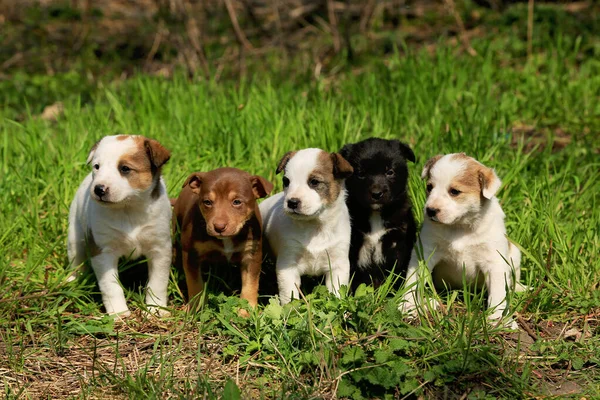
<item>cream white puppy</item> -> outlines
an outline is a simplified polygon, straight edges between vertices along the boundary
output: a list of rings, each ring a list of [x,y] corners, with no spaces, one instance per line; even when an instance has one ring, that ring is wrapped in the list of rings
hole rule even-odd
[[[349,213],[345,201],[346,194],[344,179],[352,174],[353,170],[349,163],[338,153],[328,153],[319,149],[312,148],[286,154],[279,163],[276,173],[284,172],[283,181],[284,191],[269,198],[259,205],[263,221],[263,231],[270,247],[276,258],[276,270],[281,304],[286,304],[293,298],[298,299],[302,275],[326,275],[326,285],[329,291],[338,294],[341,285],[347,285],[349,280],[349,251],[351,230]]]
[[[425,206],[425,217],[420,235],[424,258],[427,262],[429,272],[433,271],[433,280],[436,286],[463,287],[463,274],[467,282],[486,287],[488,295],[488,306],[491,310],[490,319],[495,320],[501,319],[507,306],[507,295],[506,288],[522,290],[523,286],[519,285],[521,253],[519,249],[507,239],[504,221],[505,216],[495,195],[501,185],[500,180],[493,169],[487,167],[462,153],[435,156],[426,162],[421,177],[427,181],[427,200]],[[416,305],[420,302],[416,285],[419,285],[417,272],[419,259],[414,249],[408,269],[406,284],[408,288],[400,308],[401,310],[414,313]],[[513,319],[507,319],[512,329],[517,327]]]
[[[89,258],[98,282],[106,312],[112,314],[129,315],[129,311],[121,284],[118,279],[118,261],[120,257],[138,258],[145,255],[148,259],[149,277],[146,293],[146,301],[151,311],[162,315],[167,313],[159,308],[167,306],[167,289],[172,253],[170,230],[171,209],[165,185],[161,175],[161,167],[170,159],[170,153],[159,142],[140,136],[106,136],[93,146],[87,160],[93,171],[87,176],[79,187],[70,208],[68,239],[68,256],[74,268]],[[76,279],[75,273],[70,279]]]

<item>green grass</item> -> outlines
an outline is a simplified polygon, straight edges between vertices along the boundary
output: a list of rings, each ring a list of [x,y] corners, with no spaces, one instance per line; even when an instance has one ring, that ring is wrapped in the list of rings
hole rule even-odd
[[[0,124],[0,386],[7,398],[107,398],[188,398],[192,397],[257,398],[402,398],[406,396],[492,398],[527,398],[573,391],[579,396],[600,397],[600,333],[597,320],[600,316],[600,236],[600,206],[597,195],[600,190],[600,64],[592,57],[581,57],[576,39],[549,38],[530,60],[508,58],[504,39],[475,43],[478,56],[456,55],[453,49],[440,45],[434,54],[414,50],[371,65],[365,72],[331,81],[284,82],[257,75],[254,80],[216,85],[177,77],[171,80],[141,76],[100,91],[87,105],[69,99],[57,124],[30,117],[19,123],[5,118]],[[148,322],[139,311],[122,325],[102,315],[92,277],[69,284],[65,245],[68,207],[79,183],[90,169],[84,164],[90,147],[101,136],[117,133],[142,134],[159,140],[174,153],[164,172],[170,194],[175,197],[189,172],[233,165],[267,177],[281,190],[280,178],[275,176],[276,161],[287,151],[311,146],[335,151],[345,143],[372,136],[400,138],[412,145],[419,160],[410,169],[410,191],[419,221],[426,191],[419,177],[422,164],[434,154],[463,151],[496,169],[504,184],[499,194],[506,215],[509,236],[523,248],[522,281],[535,290],[515,297],[511,305],[534,335],[509,334],[485,324],[483,296],[468,291],[441,295],[449,307],[408,324],[397,310],[398,293],[363,288],[354,296],[329,297],[323,287],[283,308],[269,298],[247,321],[234,312],[241,300],[216,293],[209,295],[206,307],[196,315],[186,315],[176,283],[170,284],[172,318]],[[141,294],[136,290],[127,292],[133,309],[144,308]]]

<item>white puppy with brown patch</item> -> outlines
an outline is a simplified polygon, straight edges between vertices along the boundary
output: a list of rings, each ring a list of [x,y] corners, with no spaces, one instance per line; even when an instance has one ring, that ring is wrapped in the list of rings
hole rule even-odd
[[[347,285],[349,280],[349,251],[351,230],[349,213],[345,201],[346,193],[344,179],[351,175],[353,170],[349,163],[338,153],[328,153],[320,149],[311,148],[285,154],[279,164],[276,173],[284,172],[283,181],[284,191],[269,198],[259,205],[263,221],[263,232],[276,259],[276,270],[281,304],[286,304],[293,298],[298,299],[302,275],[326,275],[326,285],[329,291],[338,294],[341,285]]]
[[[488,307],[493,310],[489,318],[493,320],[501,319],[507,306],[507,287],[512,291],[517,283],[517,289],[523,289],[519,283],[521,254],[519,249],[507,239],[504,221],[505,216],[495,195],[501,185],[500,180],[493,169],[487,167],[462,153],[435,156],[426,162],[421,177],[427,180],[427,200],[425,206],[425,217],[420,235],[424,258],[427,262],[429,272],[433,271],[433,280],[437,287],[445,284],[451,288],[460,288],[463,284],[463,275],[467,283],[473,283],[480,287],[485,284],[488,294]],[[418,260],[415,248],[408,267],[406,283],[408,290],[400,307],[401,310],[414,313],[418,300]],[[516,323],[509,319],[510,326],[516,329]]]
[[[172,254],[170,231],[171,207],[164,182],[161,177],[161,167],[170,159],[170,153],[159,142],[140,136],[106,136],[92,147],[87,162],[92,165],[92,171],[84,180],[78,189],[70,208],[68,239],[68,256],[74,268],[91,257],[91,264],[97,278],[106,313],[127,316],[129,312],[123,290],[118,279],[118,261],[120,257],[138,258],[143,255],[147,257],[149,278],[146,291],[146,301],[151,311],[163,315],[167,313],[159,308],[167,306],[167,290]],[[74,274],[70,279],[76,279]]]

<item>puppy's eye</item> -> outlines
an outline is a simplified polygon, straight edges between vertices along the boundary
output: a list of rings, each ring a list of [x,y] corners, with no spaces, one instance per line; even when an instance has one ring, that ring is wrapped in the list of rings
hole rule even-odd
[[[360,171],[356,171],[354,175],[358,178],[360,179],[364,179],[365,177],[364,172],[359,170]]]
[[[95,170],[99,170],[100,167],[99,164],[98,165],[97,163],[93,165],[93,167]]]
[[[454,188],[451,188],[449,191],[450,195],[454,197],[455,197],[461,194],[462,192]]]
[[[313,188],[318,186],[320,182],[321,181],[317,181],[319,180],[312,178],[314,179],[310,179],[309,184],[309,186]]]
[[[234,199],[232,202],[233,205],[236,206],[240,206],[242,203],[243,202],[239,199]]]
[[[208,207],[212,206],[212,201],[211,201],[207,199],[205,200],[203,200],[203,202],[204,206]]]
[[[433,187],[433,185],[431,184],[427,184],[427,185],[426,189],[428,193],[432,191]]]
[[[282,180],[284,188],[287,188],[289,186],[290,182],[288,178],[284,176]]]
[[[386,176],[389,177],[393,177],[395,174],[394,170],[390,169],[386,171]]]
[[[122,174],[128,174],[131,170],[131,168],[125,165],[122,165],[119,169]]]

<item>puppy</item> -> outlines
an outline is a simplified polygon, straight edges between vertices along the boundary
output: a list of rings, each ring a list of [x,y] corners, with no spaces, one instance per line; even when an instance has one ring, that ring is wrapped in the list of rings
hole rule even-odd
[[[276,258],[276,272],[281,304],[286,304],[293,298],[298,299],[302,275],[326,275],[326,285],[329,291],[337,294],[341,285],[347,285],[349,278],[349,265],[348,254],[350,242],[350,222],[348,210],[345,201],[346,194],[344,179],[350,176],[353,170],[349,163],[338,153],[328,153],[319,149],[311,148],[285,154],[276,169],[277,174],[284,171],[283,182],[284,190],[261,203],[260,208],[265,224],[264,232],[271,250]]]
[[[425,206],[425,217],[420,235],[423,248],[423,254],[436,286],[445,284],[451,288],[462,288],[464,275],[467,283],[473,283],[480,287],[486,285],[488,296],[488,307],[493,310],[489,319],[500,320],[507,306],[507,295],[506,288],[522,290],[519,284],[521,255],[519,249],[507,239],[504,221],[505,216],[495,195],[501,185],[500,180],[493,169],[487,167],[463,153],[439,155],[427,161],[422,172],[422,178],[427,180],[427,200]],[[415,285],[419,284],[417,276],[418,260],[414,250],[407,272],[407,291],[400,309],[407,311],[413,311],[419,299]],[[509,324],[513,328],[517,327],[514,321],[510,320]]]
[[[415,155],[409,146],[397,140],[388,140],[377,138],[370,138],[355,144],[346,144],[339,153],[352,165],[354,174],[345,181],[348,192],[347,203],[351,217],[352,231],[350,253],[352,284],[354,289],[362,283],[371,284],[377,288],[393,270],[398,274],[405,275],[416,235],[416,225],[407,191],[408,168],[406,161],[415,162]]]
[[[208,172],[197,172],[190,175],[183,184],[183,189],[174,206],[174,220],[175,229],[180,228],[180,245],[176,243],[176,263],[183,266],[189,297],[193,308],[197,305],[204,286],[202,270],[207,270],[208,265],[215,263],[234,263],[240,265],[242,285],[240,298],[247,300],[252,307],[257,306],[259,280],[262,260],[262,221],[256,200],[266,196],[273,190],[273,185],[260,176],[252,176],[246,172],[233,168],[221,168]],[[242,315],[247,316],[247,312],[239,311]]]
[[[97,278],[105,309],[108,314],[129,315],[124,293],[118,279],[118,259],[123,256],[134,258],[144,256],[148,258],[149,277],[146,294],[146,302],[151,310],[162,315],[167,313],[159,308],[167,306],[167,288],[172,255],[170,235],[171,208],[165,185],[161,175],[161,168],[170,159],[170,152],[158,142],[141,136],[106,136],[92,147],[87,160],[92,166],[92,170],[79,187],[70,208],[68,238],[68,256],[74,268],[91,256],[91,264]],[[76,279],[73,274],[69,280]]]

